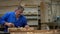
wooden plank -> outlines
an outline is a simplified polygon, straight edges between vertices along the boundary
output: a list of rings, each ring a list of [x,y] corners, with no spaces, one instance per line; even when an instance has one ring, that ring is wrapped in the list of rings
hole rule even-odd
[[[41,23],[44,23],[45,21],[45,5],[43,1],[41,1],[40,4],[40,8],[41,12],[40,10],[41,14]]]
[[[60,30],[39,30],[27,31],[23,31],[19,30],[21,31],[12,31],[9,33],[14,34],[60,34]]]

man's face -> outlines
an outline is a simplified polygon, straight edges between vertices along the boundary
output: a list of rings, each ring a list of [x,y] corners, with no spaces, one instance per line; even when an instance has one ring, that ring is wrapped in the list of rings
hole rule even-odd
[[[23,10],[17,10],[16,13],[16,15],[21,15],[23,12]]]

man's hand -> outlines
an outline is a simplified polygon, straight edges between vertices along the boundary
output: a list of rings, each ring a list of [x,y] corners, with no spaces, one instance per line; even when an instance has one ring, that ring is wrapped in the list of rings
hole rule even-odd
[[[34,28],[32,28],[27,25],[25,27],[26,30],[31,31],[29,30],[34,30]]]
[[[14,27],[14,24],[10,23],[5,23],[4,25],[8,26],[9,27]]]
[[[24,27],[27,29],[29,29],[29,26],[27,25]]]

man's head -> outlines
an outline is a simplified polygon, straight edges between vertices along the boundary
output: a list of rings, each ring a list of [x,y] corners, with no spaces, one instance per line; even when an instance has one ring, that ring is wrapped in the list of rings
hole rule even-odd
[[[21,15],[23,13],[24,9],[22,6],[20,6],[16,9],[15,13],[16,11],[16,15]]]

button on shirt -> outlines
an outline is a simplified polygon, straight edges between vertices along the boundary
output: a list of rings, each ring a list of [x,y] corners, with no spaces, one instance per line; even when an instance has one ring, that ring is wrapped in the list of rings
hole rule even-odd
[[[16,26],[14,27],[25,27],[23,26],[27,25],[27,21],[25,17],[26,16],[20,15],[20,18],[19,16],[18,21],[15,15],[15,12],[8,12],[2,16],[2,20],[1,23],[3,26],[5,22],[12,23]],[[7,32],[8,27],[6,26],[5,25],[5,30],[3,31]]]

